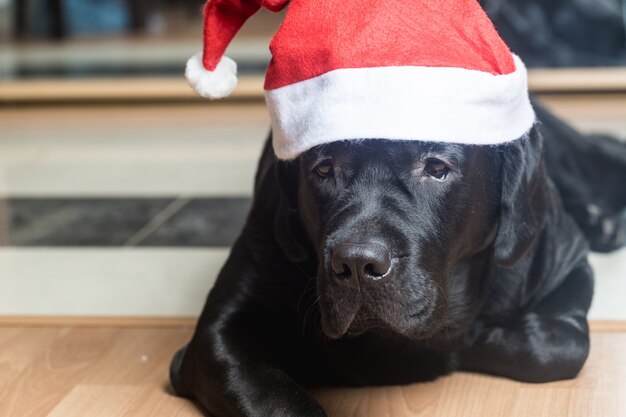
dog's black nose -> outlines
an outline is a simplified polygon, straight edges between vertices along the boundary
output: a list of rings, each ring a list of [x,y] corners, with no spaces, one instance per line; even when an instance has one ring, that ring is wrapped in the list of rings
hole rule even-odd
[[[370,243],[345,243],[337,245],[333,250],[331,259],[332,269],[336,277],[346,282],[353,281],[357,279],[362,282],[381,280],[389,271],[391,266],[391,260],[390,255],[386,247],[379,243],[372,242]]]

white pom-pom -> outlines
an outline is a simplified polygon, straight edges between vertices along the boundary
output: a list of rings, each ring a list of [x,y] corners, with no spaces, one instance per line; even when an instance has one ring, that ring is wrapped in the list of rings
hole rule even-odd
[[[190,58],[187,63],[185,75],[189,83],[195,92],[204,98],[217,99],[230,95],[237,85],[237,65],[233,60],[225,56],[223,56],[214,71],[210,71],[204,68],[202,61],[202,53],[198,53]]]

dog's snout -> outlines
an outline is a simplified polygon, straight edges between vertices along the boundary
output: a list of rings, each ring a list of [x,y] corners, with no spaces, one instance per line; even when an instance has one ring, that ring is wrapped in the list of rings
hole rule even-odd
[[[389,252],[386,247],[379,243],[373,242],[368,243],[345,243],[337,245],[332,251],[331,264],[334,275],[338,278],[345,282],[358,281],[365,282],[378,280],[384,277],[389,271],[391,267],[391,258]]]

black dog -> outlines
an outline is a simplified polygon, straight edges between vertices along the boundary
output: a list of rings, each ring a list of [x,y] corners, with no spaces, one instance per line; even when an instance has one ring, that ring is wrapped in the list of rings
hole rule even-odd
[[[573,217],[585,235],[592,250],[599,252],[610,252],[626,245],[626,218],[624,210],[626,206],[626,147],[615,139],[604,135],[582,135],[541,107],[536,106],[537,114],[549,139],[545,141],[548,174],[557,187],[567,213]]]
[[[172,359],[171,383],[178,394],[197,400],[211,413],[221,417],[258,416],[325,416],[325,412],[303,387],[311,385],[370,385],[401,384],[430,379],[458,369],[501,375],[523,381],[539,382],[576,377],[590,350],[586,316],[593,293],[592,272],[587,261],[587,241],[573,220],[564,210],[557,189],[548,176],[543,155],[543,126],[538,123],[525,138],[500,146],[477,146],[379,140],[345,141],[317,147],[290,162],[278,161],[267,143],[258,169],[253,206],[242,233],[209,296],[191,342]]]

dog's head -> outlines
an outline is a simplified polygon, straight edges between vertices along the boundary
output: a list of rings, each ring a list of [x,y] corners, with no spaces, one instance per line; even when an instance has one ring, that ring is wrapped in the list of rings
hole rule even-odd
[[[292,261],[300,261],[311,255],[317,259],[317,291],[323,331],[331,338],[357,335],[370,330],[390,331],[415,339],[430,337],[476,313],[480,303],[486,266],[493,260],[503,265],[513,265],[526,253],[536,234],[536,211],[534,202],[540,176],[540,139],[534,133],[528,138],[498,146],[476,146],[409,141],[370,140],[337,142],[311,149],[293,162],[279,162],[277,171],[290,216],[278,215],[275,227],[277,237],[284,251]]]

